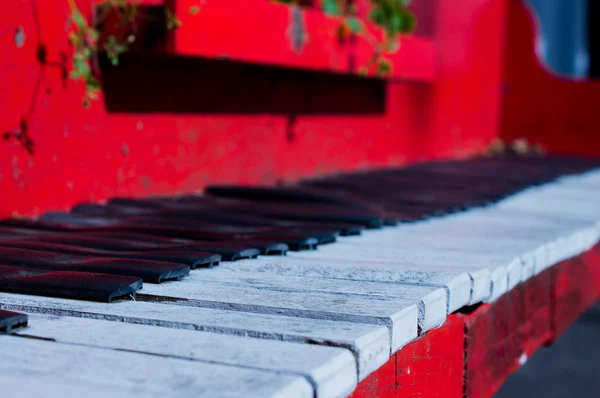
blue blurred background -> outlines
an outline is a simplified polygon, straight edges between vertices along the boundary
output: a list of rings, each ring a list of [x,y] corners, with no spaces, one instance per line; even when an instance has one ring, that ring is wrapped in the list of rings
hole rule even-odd
[[[527,0],[537,15],[539,32],[537,39],[537,49],[538,55],[545,65],[555,74],[575,79],[588,78],[590,63],[588,40],[588,16],[589,10],[588,3],[596,0]]]

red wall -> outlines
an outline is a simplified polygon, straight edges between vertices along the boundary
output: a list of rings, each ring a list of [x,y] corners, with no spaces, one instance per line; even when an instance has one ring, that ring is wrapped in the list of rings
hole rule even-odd
[[[275,67],[249,66],[229,61],[197,60],[179,55],[130,58],[120,68],[103,70],[106,100],[94,103],[91,109],[82,109],[82,85],[65,78],[60,53],[70,56],[67,34],[67,0],[6,0],[5,12],[0,15],[0,132],[9,138],[0,142],[0,216],[15,214],[36,215],[45,210],[65,208],[79,201],[104,199],[114,195],[140,195],[194,191],[212,182],[271,183],[348,170],[400,164],[429,158],[463,156],[481,151],[499,133],[506,1],[500,0],[436,0],[432,20],[435,78],[431,81],[391,80],[386,82]],[[31,156],[11,134],[20,129],[21,119],[27,124],[27,134],[36,146]],[[221,31],[208,38],[205,33],[199,40],[231,42]],[[269,18],[260,13],[246,16],[258,24],[269,24]],[[19,48],[14,35],[21,26],[26,42]],[[269,43],[250,43],[254,52],[267,51]],[[46,50],[47,62],[41,65],[37,56],[41,47]],[[89,10],[89,0],[77,1],[83,10]],[[220,0],[206,0],[206,6],[218,6]],[[417,53],[402,62],[419,62]],[[309,33],[317,32],[320,27],[311,25]]]

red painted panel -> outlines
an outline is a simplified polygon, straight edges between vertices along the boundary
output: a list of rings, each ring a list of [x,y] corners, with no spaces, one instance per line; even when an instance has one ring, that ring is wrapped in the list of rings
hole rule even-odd
[[[530,279],[521,285],[517,286],[510,294],[513,298],[517,298],[513,302],[513,309],[523,317],[519,319],[521,338],[520,346],[521,350],[527,357],[531,356],[534,352],[548,343],[554,338],[554,332],[551,319],[552,315],[552,295],[554,284],[554,272],[549,269]]]
[[[407,345],[391,357],[388,362],[360,383],[350,398],[413,397],[432,396],[450,398],[461,398],[463,393],[463,357],[464,325],[462,317],[451,315],[442,326],[428,332],[423,336]]]
[[[359,384],[353,393],[347,398],[395,398],[397,390],[396,375],[396,358],[398,354],[396,353],[382,366],[362,381]]]
[[[357,72],[359,67],[366,64],[373,51],[373,47],[365,40],[358,39],[353,41],[347,40],[341,43],[336,32],[341,21],[338,17],[325,15],[317,8],[300,8],[295,11],[290,7],[264,0],[205,1],[198,14],[189,14],[189,8],[198,4],[198,0],[176,0],[177,17],[182,21],[182,27],[177,30],[175,40],[175,53],[182,55],[231,58],[239,60],[345,73],[350,72]],[[402,39],[402,50],[391,57],[394,62],[393,77],[424,81],[432,81],[436,74],[436,47],[432,40],[416,36],[409,36]],[[370,28],[371,34],[376,37],[381,35],[377,29]],[[294,30],[300,31],[299,42],[295,43]]]
[[[596,288],[596,300],[600,299],[600,245],[596,245],[581,256],[582,261],[583,261],[590,273],[590,276],[593,281],[593,284]]]
[[[432,397],[459,398],[463,397],[464,353],[464,323],[461,317],[452,314],[441,327],[430,331],[424,336],[401,349],[397,354],[397,397]]]
[[[464,0],[458,8],[453,0],[439,0],[432,16],[435,46],[439,49],[436,62],[436,80],[431,84],[392,81],[379,88],[368,82],[367,90],[357,89],[359,77],[331,88],[327,75],[316,73],[302,82],[269,79],[269,70],[234,76],[213,66],[210,73],[177,57],[150,57],[134,62],[125,62],[110,75],[127,72],[128,79],[111,78],[105,69],[107,96],[87,110],[81,107],[82,85],[65,77],[61,54],[68,55],[64,66],[69,66],[67,3],[48,0],[11,0],[10,13],[0,16],[0,93],[0,134],[7,132],[8,140],[0,141],[0,189],[3,194],[0,217],[15,213],[33,215],[49,209],[64,209],[79,201],[104,199],[116,195],[172,194],[200,189],[210,182],[271,183],[349,170],[398,165],[425,159],[463,156],[479,152],[498,134],[504,21],[504,0]],[[201,104],[190,110],[159,112],[141,109],[134,113],[106,107],[125,97],[130,104],[169,104],[178,99],[187,104]],[[36,148],[33,157],[10,135],[19,130],[22,119]],[[249,43],[255,54],[269,53],[270,43]],[[36,58],[37,48],[45,48],[48,64],[40,65]],[[19,26],[26,37],[23,46],[17,46],[14,35]],[[252,95],[260,97],[262,108],[243,109],[244,104],[253,104]],[[290,88],[305,90],[299,99],[285,97]],[[78,0],[81,10],[90,10],[89,0]],[[281,23],[265,18],[257,22],[257,26]],[[185,81],[167,85],[176,76],[185,76]],[[40,34],[36,30],[33,15],[39,16]],[[287,105],[284,113],[276,109],[284,99]],[[421,55],[409,55],[417,61]],[[228,83],[237,78],[235,87]],[[314,109],[311,104],[325,104]]]
[[[584,261],[583,255],[575,258],[568,260],[554,267],[555,277],[555,285],[553,301],[553,325],[555,332],[555,337],[558,338],[575,320],[595,303],[598,298],[598,292],[599,288],[598,281],[595,277],[599,263],[592,264],[590,261]]]
[[[496,392],[507,377],[519,367],[519,359],[522,353],[520,348],[523,337],[516,332],[519,328],[519,319],[514,313],[512,296],[506,293],[492,305],[483,305],[470,315],[465,316],[465,396],[471,398],[490,397]]]
[[[600,141],[597,136],[600,129],[600,120],[597,116],[596,105],[600,100],[600,80],[574,81],[556,76],[543,67],[535,54],[535,39],[536,29],[534,19],[525,7],[522,0],[509,0],[507,32],[505,59],[505,86],[503,102],[502,127],[502,137],[506,140],[524,138],[541,143],[549,152],[565,152],[589,155],[600,155]]]

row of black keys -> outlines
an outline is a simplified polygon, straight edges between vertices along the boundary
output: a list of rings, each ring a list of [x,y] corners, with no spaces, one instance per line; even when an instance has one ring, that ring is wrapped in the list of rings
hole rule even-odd
[[[364,230],[437,216],[495,202],[526,187],[551,181],[562,175],[580,173],[600,165],[596,160],[560,157],[538,158],[480,158],[461,161],[434,162],[402,168],[350,174],[302,182],[296,185],[276,188],[229,186],[208,187],[204,196],[153,197],[144,199],[113,198],[105,205],[79,204],[68,213],[47,213],[38,220],[8,219],[0,221],[0,291],[110,302],[116,299],[133,298],[143,282],[158,283],[183,277],[192,269],[212,267],[223,261],[232,261],[264,255],[283,255],[289,250],[311,250],[322,244],[333,243],[338,236],[359,234]]]

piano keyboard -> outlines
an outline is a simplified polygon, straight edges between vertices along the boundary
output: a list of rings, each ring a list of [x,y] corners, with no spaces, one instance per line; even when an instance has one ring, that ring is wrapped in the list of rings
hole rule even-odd
[[[408,167],[340,175],[276,188],[258,187],[212,186],[202,195],[142,198],[114,198],[103,204],[80,203],[69,212],[49,212],[36,220],[10,219],[0,221],[0,333],[0,383],[12,397],[73,395],[96,396],[342,397],[349,395],[363,379],[386,362],[390,356],[423,333],[444,323],[446,316],[468,305],[493,301],[509,290],[562,260],[581,254],[598,242],[600,235],[600,176],[599,161],[552,156],[539,158],[520,157],[488,158],[426,163]]]

